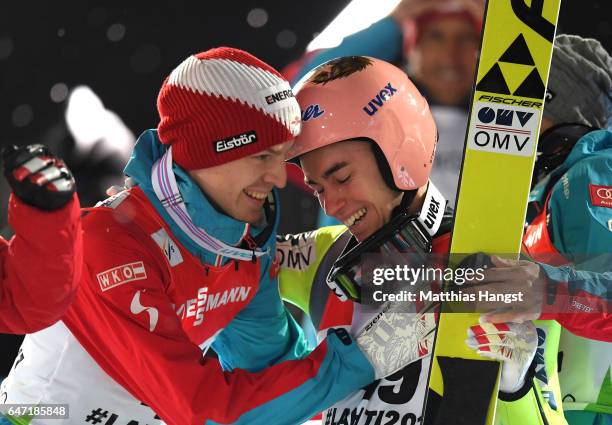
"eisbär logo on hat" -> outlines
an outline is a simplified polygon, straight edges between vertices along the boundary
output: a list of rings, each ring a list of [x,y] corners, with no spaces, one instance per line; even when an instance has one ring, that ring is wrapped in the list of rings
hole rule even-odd
[[[253,143],[257,142],[257,135],[255,131],[252,131],[238,135],[225,139],[220,140],[215,142],[215,150],[217,153],[234,149]]]
[[[186,170],[205,168],[226,163],[258,152],[293,139],[299,133],[301,125],[300,109],[288,82],[272,67],[246,52],[232,48],[222,47],[209,50],[189,57],[173,70],[162,86],[157,103],[160,119],[158,133],[161,143],[172,146],[174,161]]]

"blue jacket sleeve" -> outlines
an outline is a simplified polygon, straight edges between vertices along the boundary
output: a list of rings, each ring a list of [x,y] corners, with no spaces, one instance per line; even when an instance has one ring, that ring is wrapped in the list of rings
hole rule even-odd
[[[326,349],[319,345],[310,355],[301,329],[281,302],[276,278],[271,280],[266,267],[259,291],[249,304],[216,339],[213,348],[218,352],[223,369],[246,369],[263,375],[269,372],[268,364],[275,367],[302,362],[312,358],[320,359],[320,363],[314,363],[310,372],[294,380],[291,386],[281,384],[266,388],[262,387],[262,391],[275,392],[276,396],[260,404],[250,403],[252,408],[236,407],[241,413],[229,422],[206,421],[206,425],[229,424],[235,425],[278,424],[301,423],[324,409],[374,380],[374,371],[356,345],[346,333],[344,338],[332,333],[324,342]],[[287,362],[283,360],[296,360]]]
[[[403,41],[401,29],[391,17],[386,17],[363,30],[346,37],[339,46],[324,50],[312,58],[300,71],[292,82],[293,85],[306,74],[317,66],[334,58],[351,55],[361,55],[375,57],[389,62],[393,62],[400,58],[402,54],[402,47]]]
[[[307,355],[309,351],[307,342],[300,327],[282,303],[276,278],[270,278],[269,266],[270,262],[269,258],[262,261],[260,287],[252,300],[215,339],[212,347],[219,356],[222,367],[226,370],[237,368],[245,369],[251,371],[258,371],[268,366],[282,361],[298,359]]]
[[[374,380],[374,372],[364,356],[347,334],[341,337],[330,331],[326,340],[315,349],[306,359],[322,359],[321,363],[313,367],[311,376],[295,380],[294,385],[287,387],[281,383],[274,383],[271,388],[262,386],[260,391],[273,392],[277,394],[275,398],[268,400],[249,410],[236,406],[240,411],[240,415],[227,421],[219,422],[211,420],[205,422],[205,425],[244,425],[293,424],[302,423],[329,406],[370,383]],[[293,362],[284,362],[271,368],[278,368]],[[244,403],[245,399],[240,396],[236,404]],[[258,394],[251,393],[251,398],[258,398]],[[260,372],[266,375],[270,368]],[[299,363],[304,361],[295,361]]]
[[[604,341],[612,342],[612,301],[611,297],[612,283],[612,272],[601,273],[579,270],[569,266],[557,267],[541,264],[540,265],[553,289],[552,305],[545,305],[541,319],[553,319],[557,321],[565,328],[577,335],[587,338]],[[612,261],[612,255],[606,255],[608,261]]]
[[[572,166],[553,188],[548,208],[550,215],[549,228],[554,245],[561,254],[573,263],[572,267],[553,267],[542,264],[542,268],[550,282],[557,286],[557,294],[568,294],[566,301],[558,311],[563,314],[555,318],[571,331],[585,337],[608,340],[612,338],[612,318],[609,313],[612,293],[612,206],[601,205],[600,200],[595,193],[598,187],[612,187],[612,155],[604,153],[583,159]]]

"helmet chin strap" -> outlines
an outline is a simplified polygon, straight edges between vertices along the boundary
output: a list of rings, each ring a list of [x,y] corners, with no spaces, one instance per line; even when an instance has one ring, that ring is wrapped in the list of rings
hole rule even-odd
[[[386,158],[378,144],[372,140],[363,138],[363,140],[369,142],[377,164],[380,173],[387,186],[391,189],[395,191],[401,191],[396,185],[388,162]]]
[[[435,235],[440,227],[447,201],[432,181],[428,181],[427,191],[425,192],[423,204],[420,209],[415,215],[418,215],[418,221],[422,223],[431,237]],[[419,189],[409,191],[405,191],[399,205],[393,209],[391,217],[396,217],[402,213],[407,212],[414,200]]]
[[[437,188],[432,181],[428,181],[427,191],[426,191],[423,204],[418,213],[418,220],[425,225],[428,233],[432,237],[436,234],[441,224],[446,204],[446,200]],[[399,206],[394,209],[391,217],[395,217],[401,213],[408,211],[416,196],[418,189],[409,191],[405,191]]]
[[[415,190],[403,191],[403,195],[399,205],[400,211],[407,211],[411,205],[415,198],[418,191],[418,189],[413,189]]]

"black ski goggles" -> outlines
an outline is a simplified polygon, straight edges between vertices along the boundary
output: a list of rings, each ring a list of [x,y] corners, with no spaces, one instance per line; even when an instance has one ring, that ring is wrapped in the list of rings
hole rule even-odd
[[[418,216],[402,213],[394,218],[385,226],[362,242],[352,247],[350,243],[342,254],[334,264],[327,277],[327,283],[340,298],[346,298],[356,302],[361,302],[361,289],[364,283],[364,277],[362,272],[363,256],[367,254],[381,254],[396,258],[398,254],[411,254],[417,257],[412,257],[426,262],[426,255],[431,254],[432,246],[431,239],[422,223],[418,220]]]

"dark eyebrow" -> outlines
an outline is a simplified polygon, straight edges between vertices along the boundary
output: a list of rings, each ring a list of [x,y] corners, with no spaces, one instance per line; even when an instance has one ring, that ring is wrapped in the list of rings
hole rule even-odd
[[[266,149],[255,153],[250,155],[252,157],[256,157],[258,156],[267,154],[270,155],[278,156],[282,154],[282,151],[280,151],[273,149],[276,147],[272,147],[267,149]]]
[[[283,153],[283,149],[281,147],[277,146],[273,146],[269,148],[265,151],[276,155],[279,155]]]
[[[323,173],[323,178],[326,179],[339,170],[349,165],[347,161],[343,161],[334,164]],[[314,181],[310,179],[306,178],[305,177],[305,182],[310,185],[315,184],[319,184]]]
[[[273,149],[276,147],[273,147],[260,151],[254,154],[253,156],[262,155],[260,154],[265,154],[280,155],[281,153],[280,151]]]

